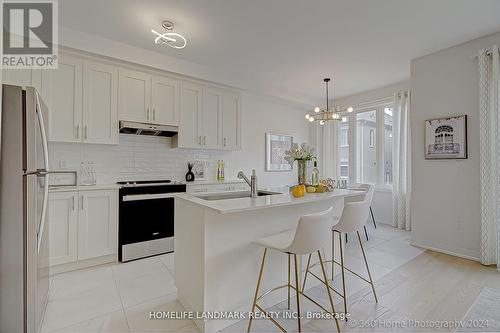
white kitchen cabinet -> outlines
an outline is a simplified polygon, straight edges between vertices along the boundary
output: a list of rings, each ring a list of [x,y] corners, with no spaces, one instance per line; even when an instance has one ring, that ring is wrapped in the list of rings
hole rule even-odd
[[[99,190],[97,191],[84,191],[80,192],[81,206],[78,221],[78,260],[108,255],[116,253],[117,245],[117,202],[116,191],[109,191]]]
[[[166,125],[178,126],[179,122],[179,80],[163,76],[156,76],[143,72],[124,69],[120,69],[119,90],[119,108],[120,112],[119,116],[120,120]]]
[[[152,76],[152,97],[151,103],[152,107],[151,122],[155,124],[178,126],[179,124],[179,80],[169,78],[162,76]]]
[[[29,86],[33,84],[32,77],[33,73],[31,69],[2,69],[2,83],[5,84],[23,86]]]
[[[223,93],[217,90],[209,88],[203,88],[202,95],[202,139],[203,147],[209,149],[222,149],[222,105]]]
[[[181,82],[180,87],[180,118],[178,138],[178,146],[181,148],[201,148],[203,144],[202,139],[202,87],[199,85],[187,82]]]
[[[51,266],[72,262],[77,260],[77,234],[78,212],[77,200],[78,196],[78,192],[61,192],[59,193],[51,193],[49,197],[49,240],[50,244],[49,249],[49,261]]]
[[[120,68],[119,73],[119,102],[118,102],[120,114],[120,120],[134,121],[139,122],[150,122],[151,112],[151,77],[148,73],[126,69]]]
[[[109,256],[113,257],[117,252],[118,199],[117,190],[79,190],[75,191],[63,191],[49,192],[49,230],[50,234],[49,243],[50,253],[49,260],[51,266],[58,266],[59,271],[69,263],[74,270],[77,264],[83,265],[82,261],[90,259],[99,260],[103,258],[109,258],[102,263],[110,261]]]
[[[180,119],[178,139],[178,146],[181,148],[197,148],[212,149],[237,150],[241,148],[241,126],[240,95],[227,90],[214,88],[208,86],[204,86],[182,81],[180,85]]]
[[[118,71],[117,67],[92,61],[85,61],[84,65],[83,80],[83,107],[82,130],[82,140],[87,143],[110,144],[118,144],[118,110],[117,105],[118,83]]]
[[[237,150],[241,149],[241,121],[240,100],[240,96],[236,94],[230,93],[224,93],[223,97],[222,120],[222,141],[224,150]]]
[[[57,69],[45,70],[41,70],[41,95],[49,109],[49,140],[63,142],[81,142],[82,138],[82,79],[83,61],[76,57],[61,55]]]

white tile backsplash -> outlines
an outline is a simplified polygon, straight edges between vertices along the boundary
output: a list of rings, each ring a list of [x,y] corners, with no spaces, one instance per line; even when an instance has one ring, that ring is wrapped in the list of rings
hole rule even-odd
[[[218,160],[223,159],[225,163],[225,171],[226,179],[234,178],[231,167],[232,152],[209,150],[171,149],[171,138],[124,135],[120,134],[119,145],[106,145],[71,143],[60,143],[54,142],[50,143],[50,161],[52,170],[61,170],[67,165],[67,169],[80,171],[82,162],[92,161],[96,172],[97,184],[103,184],[114,183],[118,181],[149,179],[163,179],[184,180],[187,169],[187,162],[196,160],[205,161],[208,165],[206,171],[206,180],[215,180]],[[55,180],[61,180],[61,176],[56,176]]]

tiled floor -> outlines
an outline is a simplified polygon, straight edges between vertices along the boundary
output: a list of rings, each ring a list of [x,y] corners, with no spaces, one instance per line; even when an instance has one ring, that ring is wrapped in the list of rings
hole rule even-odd
[[[381,225],[375,230],[370,224],[369,229],[370,240],[365,243],[366,252],[379,297],[379,303],[375,304],[370,287],[350,274],[347,279],[351,319],[347,324],[342,322],[342,331],[360,330],[359,326],[351,327],[362,319],[370,319],[398,321],[416,318],[462,319],[484,284],[492,288],[500,288],[500,280],[497,275],[477,263],[409,246],[409,233]],[[197,332],[197,328],[188,320],[149,320],[149,311],[183,311],[182,307],[176,299],[176,290],[173,279],[173,255],[164,255],[128,263],[105,266],[53,276],[50,299],[44,321],[43,332]],[[346,264],[355,271],[364,272],[364,263],[355,237],[351,234],[346,249]],[[330,332],[334,330],[331,321],[323,320],[303,321],[303,331]],[[251,331],[266,332],[279,330],[267,320],[256,321]],[[328,301],[324,287],[316,286],[307,291],[326,306]],[[228,332],[246,332],[246,320],[224,330]],[[318,311],[309,301],[302,301],[302,311]],[[294,321],[285,321],[284,325],[293,331],[297,329]],[[364,331],[400,331],[391,327],[383,329],[364,329]],[[341,298],[334,296],[337,310],[342,311]],[[340,274],[337,268],[334,284],[340,286]],[[287,304],[282,303],[275,306],[272,310],[284,310]]]

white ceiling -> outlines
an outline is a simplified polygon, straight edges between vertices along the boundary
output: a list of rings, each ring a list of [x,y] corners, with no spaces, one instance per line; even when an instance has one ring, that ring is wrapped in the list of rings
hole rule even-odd
[[[292,97],[297,101],[322,101],[324,97],[323,76],[333,77],[334,97],[344,96],[409,79],[409,65],[411,59],[500,30],[500,1],[494,0],[263,0],[60,0],[60,24],[71,29],[93,34],[216,68],[237,75],[253,84],[258,91],[281,97]],[[161,21],[167,19],[174,21],[176,31],[187,37],[188,45],[184,50],[177,50],[154,44],[151,28],[160,29]]]

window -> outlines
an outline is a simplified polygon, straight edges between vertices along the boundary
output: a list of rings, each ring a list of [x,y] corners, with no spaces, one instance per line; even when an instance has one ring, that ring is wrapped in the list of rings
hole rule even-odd
[[[349,179],[349,144],[348,140],[349,132],[349,125],[347,121],[342,121],[339,125],[339,174],[341,179]]]
[[[393,105],[390,98],[377,104],[355,110],[346,120],[338,123],[338,161],[337,170],[338,178],[360,183],[370,183],[382,185],[391,185],[393,181]],[[444,143],[452,140],[450,132],[443,129],[440,133],[436,134]]]
[[[392,125],[393,123],[393,107],[384,107],[384,184],[392,184],[393,178],[393,170],[392,166],[393,160],[393,129]]]
[[[358,112],[356,116],[356,168],[357,182],[364,183],[377,183],[377,160],[376,139],[375,139],[377,124],[376,110],[370,110],[372,111]]]

